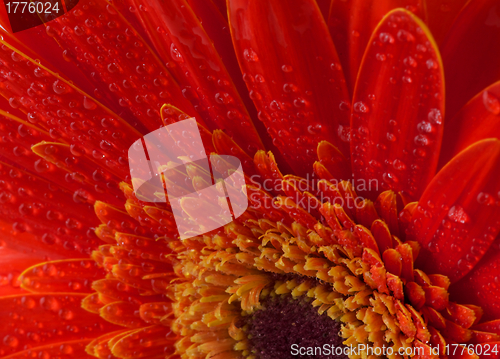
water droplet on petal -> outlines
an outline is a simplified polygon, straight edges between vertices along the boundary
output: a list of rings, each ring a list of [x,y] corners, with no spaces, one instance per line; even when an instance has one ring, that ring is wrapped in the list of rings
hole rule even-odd
[[[468,222],[469,221],[469,217],[462,206],[454,206],[452,207],[451,207],[448,213],[448,217],[454,222],[457,223],[461,223],[463,224]]]
[[[391,44],[395,42],[395,40],[394,38],[391,34],[387,33],[383,33],[385,32],[381,33],[380,33],[379,37],[380,41],[384,43],[388,43]]]
[[[479,204],[485,205],[489,206],[494,204],[495,202],[494,198],[489,194],[484,192],[480,192],[477,197],[477,200]]]
[[[53,89],[55,93],[60,95],[68,92],[68,88],[66,84],[62,81],[60,80],[56,80],[53,84]]]
[[[369,112],[369,108],[364,102],[360,101],[354,104],[354,111],[360,113],[367,113]]]
[[[85,109],[90,110],[94,110],[97,106],[94,101],[89,98],[85,96],[84,95],[83,105]]]
[[[485,90],[483,93],[483,103],[487,110],[493,114],[496,115],[500,114],[500,102],[498,98],[496,96],[489,92]]]
[[[398,31],[397,38],[401,41],[411,42],[415,41],[415,37],[409,32],[405,30],[402,29]]]
[[[428,118],[430,122],[437,125],[441,125],[442,123],[443,118],[440,110],[438,109],[431,109],[429,113],[428,114]]]
[[[243,51],[243,55],[245,60],[251,62],[255,62],[259,60],[257,55],[253,49],[249,48]]]

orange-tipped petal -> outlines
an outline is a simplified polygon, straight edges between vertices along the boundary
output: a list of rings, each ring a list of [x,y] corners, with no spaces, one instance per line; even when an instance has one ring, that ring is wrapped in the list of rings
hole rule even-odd
[[[351,123],[352,130],[351,143],[351,160],[355,177],[368,183],[370,179],[377,179],[378,188],[365,194],[372,196],[390,188],[395,192],[403,192],[414,200],[419,197],[433,176],[436,170],[442,135],[444,110],[444,82],[441,62],[436,44],[424,23],[410,12],[402,9],[397,9],[386,15],[373,34],[362,63],[354,92]]]
[[[500,183],[498,179],[500,172],[500,141],[491,139],[481,141],[468,148],[459,154],[440,171],[430,184],[422,196],[418,206],[413,215],[411,224],[408,230],[410,239],[414,240],[419,242],[425,255],[421,255],[417,260],[417,264],[428,273],[435,273],[447,275],[452,282],[456,282],[470,271],[479,261],[488,249],[500,230],[500,223],[499,218],[500,212],[498,194],[500,190]]]
[[[231,32],[239,63],[247,82],[247,86],[259,112],[259,119],[264,122],[275,144],[286,157],[287,161],[296,172],[302,175],[309,172],[314,159],[318,140],[328,140],[348,156],[348,115],[349,101],[341,66],[327,27],[319,9],[314,0],[294,0],[285,2],[276,0],[266,1],[230,0],[228,4]],[[270,21],[263,23],[261,18],[264,13]],[[296,138],[296,141],[290,141],[290,137]]]
[[[333,180],[339,181],[351,179],[350,163],[346,158],[339,150],[339,149],[327,141],[320,141],[317,148],[317,153],[319,161],[333,177],[325,179],[332,181]]]
[[[47,262],[38,264],[27,269],[20,275],[19,279],[23,288],[32,292],[67,292],[92,293],[91,284],[93,280],[104,278],[105,272],[93,259],[72,259],[66,260]]]

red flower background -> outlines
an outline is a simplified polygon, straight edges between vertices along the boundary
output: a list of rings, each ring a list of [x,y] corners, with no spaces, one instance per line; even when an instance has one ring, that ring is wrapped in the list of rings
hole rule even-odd
[[[291,274],[330,282],[346,303],[351,292],[363,293],[353,286],[347,294],[338,289],[339,278],[328,278],[308,260],[349,268],[374,293],[391,296],[396,309],[384,318],[386,342],[400,347],[402,342],[388,335],[392,322],[413,347],[450,343],[500,344],[500,241],[500,141],[500,83],[500,3],[490,0],[418,1],[322,0],[260,1],[238,0],[116,0],[112,2],[81,0],[71,12],[40,27],[13,34],[2,29],[0,56],[0,174],[2,226],[0,284],[0,355],[5,358],[96,357],[104,358],[209,357],[261,357],[230,323],[217,322],[224,335],[200,329],[194,324],[227,316],[236,324],[237,312],[263,310],[258,304],[272,286],[278,295],[287,279],[269,279],[268,273]],[[249,190],[262,203],[276,203],[276,209],[261,209],[251,200],[248,212],[233,223],[198,239],[180,242],[169,206],[144,204],[133,195],[127,157],[129,146],[143,135],[188,116],[197,118],[207,153],[231,154],[241,159],[246,174],[274,183],[268,192],[249,184]],[[346,343],[381,343],[368,334],[372,319],[364,319],[365,338],[349,326],[357,320],[343,317],[343,335]],[[222,298],[217,310],[198,321],[190,314],[210,290]],[[268,258],[272,270],[256,258],[266,258],[272,231],[287,239],[273,249],[282,253]],[[301,252],[292,269],[286,263],[288,244],[297,242]],[[211,290],[203,271],[220,271],[220,288]],[[223,269],[226,262],[245,266],[252,278]],[[377,182],[377,189],[357,189],[350,185],[360,180]],[[335,204],[337,198],[357,202],[358,210]],[[347,259],[360,262],[359,273],[347,265]],[[312,186],[306,191],[297,189],[296,182]],[[246,283],[259,290],[245,294]],[[207,262],[221,260],[213,269]],[[248,264],[244,253],[255,256]],[[326,255],[329,247],[340,251]],[[3,13],[2,26],[9,27]],[[317,201],[322,193],[329,200]]]

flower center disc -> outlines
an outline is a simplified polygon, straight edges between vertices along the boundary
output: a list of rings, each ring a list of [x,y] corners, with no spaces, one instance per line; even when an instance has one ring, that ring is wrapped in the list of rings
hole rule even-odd
[[[347,359],[346,355],[325,355],[325,351],[311,355],[307,353],[308,348],[323,348],[327,347],[331,350],[340,347],[344,348],[343,339],[339,336],[340,328],[340,323],[330,318],[325,314],[320,315],[317,308],[313,307],[309,298],[305,297],[294,299],[290,296],[284,297],[278,297],[261,298],[262,309],[255,311],[247,320],[247,333],[253,354],[259,359],[314,358],[338,358]],[[301,356],[296,350],[301,350]]]

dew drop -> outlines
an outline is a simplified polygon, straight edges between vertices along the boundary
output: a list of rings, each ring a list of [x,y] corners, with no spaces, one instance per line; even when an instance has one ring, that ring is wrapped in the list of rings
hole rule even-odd
[[[351,107],[350,106],[349,102],[343,101],[341,101],[339,105],[339,109],[342,111],[349,111]]]
[[[95,102],[89,98],[85,96],[84,95],[83,105],[85,109],[90,110],[94,110],[97,106]]]
[[[381,42],[386,43],[393,44],[395,41],[394,37],[391,34],[383,32],[381,34],[380,32],[379,38]]]
[[[170,48],[170,52],[171,56],[172,57],[174,61],[178,62],[182,62],[184,61],[182,55],[175,45],[172,43]]]
[[[385,54],[377,53],[375,56],[377,60],[382,62],[386,60],[386,56]]]
[[[469,221],[469,217],[462,206],[454,206],[452,207],[451,207],[448,213],[448,217],[454,222],[457,223],[461,223],[463,224],[468,222]]]
[[[406,83],[412,83],[413,81],[413,79],[409,76],[403,76],[402,79],[403,82]]]
[[[417,130],[421,133],[431,133],[432,131],[432,127],[431,123],[426,121],[423,121],[417,124]]]
[[[483,93],[483,103],[486,109],[491,113],[495,115],[496,115],[500,114],[500,102],[498,98],[494,95],[486,90]]]
[[[382,175],[384,181],[389,184],[394,184],[398,183],[399,180],[398,179],[394,174],[390,172],[387,172]]]
[[[16,348],[19,344],[19,340],[15,337],[11,335],[8,335],[3,338],[3,343],[8,346],[12,348]]]
[[[437,62],[432,59],[428,59],[426,62],[426,65],[428,69],[437,69],[438,67],[438,66]]]
[[[354,111],[358,113],[367,113],[369,112],[369,108],[364,102],[360,101],[354,104]]]
[[[495,202],[494,198],[489,194],[484,192],[480,192],[477,197],[477,200],[479,204],[489,206],[494,204]]]
[[[415,37],[409,32],[405,30],[401,29],[400,31],[399,29],[397,36],[398,40],[408,42],[413,42],[415,41]]]
[[[64,94],[68,92],[68,88],[66,84],[62,81],[60,80],[56,80],[53,84],[53,89],[55,93],[60,95]]]
[[[417,135],[414,139],[414,143],[419,146],[426,146],[429,144],[429,140],[428,137],[422,134],[421,135]]]
[[[393,162],[393,167],[397,170],[402,171],[406,169],[406,166],[403,161],[399,160],[400,159],[395,159]]]
[[[259,60],[257,55],[256,53],[253,49],[249,48],[248,48],[243,51],[243,53],[244,59],[249,62],[255,62]]]
[[[428,118],[430,122],[437,125],[441,125],[442,123],[443,118],[440,110],[438,109],[431,109],[429,113],[428,114]]]
[[[293,72],[293,67],[290,65],[288,65],[284,64],[281,69],[282,69],[283,72],[288,73]]]

